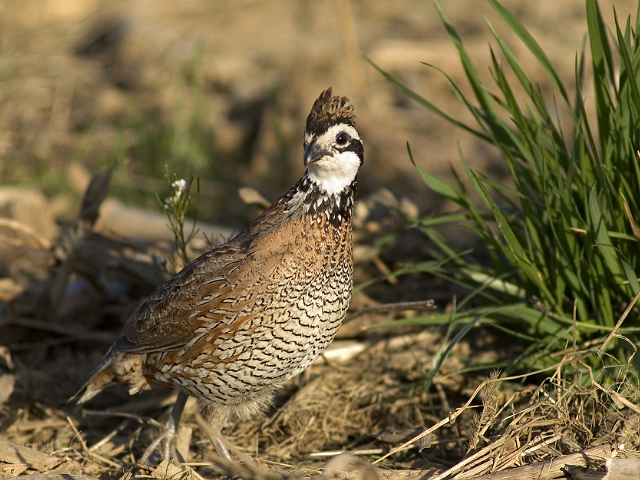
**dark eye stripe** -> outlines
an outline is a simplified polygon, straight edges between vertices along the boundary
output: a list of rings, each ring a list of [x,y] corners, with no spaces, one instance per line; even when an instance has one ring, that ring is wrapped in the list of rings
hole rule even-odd
[[[341,153],[348,151],[354,152],[363,160],[363,146],[361,141],[357,139],[351,139],[351,142],[343,147],[336,147],[335,150]]]

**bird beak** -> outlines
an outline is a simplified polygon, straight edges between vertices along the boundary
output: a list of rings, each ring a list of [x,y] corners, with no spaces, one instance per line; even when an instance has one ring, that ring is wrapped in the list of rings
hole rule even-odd
[[[305,147],[304,152],[304,163],[305,167],[314,162],[319,160],[325,156],[331,153],[319,146],[318,146],[315,140],[314,140]]]

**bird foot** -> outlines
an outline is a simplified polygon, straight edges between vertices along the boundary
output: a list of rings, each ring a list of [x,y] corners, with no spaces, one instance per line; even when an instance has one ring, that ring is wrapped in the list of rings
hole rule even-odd
[[[181,461],[176,446],[176,434],[178,425],[187,400],[187,395],[181,392],[178,396],[170,416],[159,436],[148,446],[139,462],[140,464],[147,465],[151,456],[158,446],[163,442],[162,454],[163,460],[174,463],[179,466]]]
[[[175,443],[176,430],[175,423],[170,419],[158,436],[145,450],[138,463],[145,465],[149,465],[149,461],[153,452],[162,444],[161,452],[163,460],[166,460],[179,466],[180,462]]]

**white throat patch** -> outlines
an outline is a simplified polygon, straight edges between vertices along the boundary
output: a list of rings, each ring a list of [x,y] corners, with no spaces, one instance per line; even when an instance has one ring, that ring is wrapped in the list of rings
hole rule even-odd
[[[352,138],[359,139],[358,133],[353,127],[343,124],[338,124],[331,127],[322,135],[316,139],[317,144],[332,153],[308,165],[308,175],[311,181],[317,185],[329,195],[338,195],[346,189],[355,179],[361,163],[360,159],[357,154],[351,151],[340,152],[337,148],[335,141],[337,135],[341,132],[345,132]]]

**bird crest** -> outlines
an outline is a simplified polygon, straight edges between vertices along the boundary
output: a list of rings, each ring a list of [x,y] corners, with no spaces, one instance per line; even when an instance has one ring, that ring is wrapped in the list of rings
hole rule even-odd
[[[330,87],[322,92],[314,104],[307,118],[306,129],[305,133],[314,136],[318,136],[327,131],[330,126],[340,123],[343,123],[355,127],[355,119],[356,121],[355,109],[348,98],[344,96],[332,96],[332,88]]]

